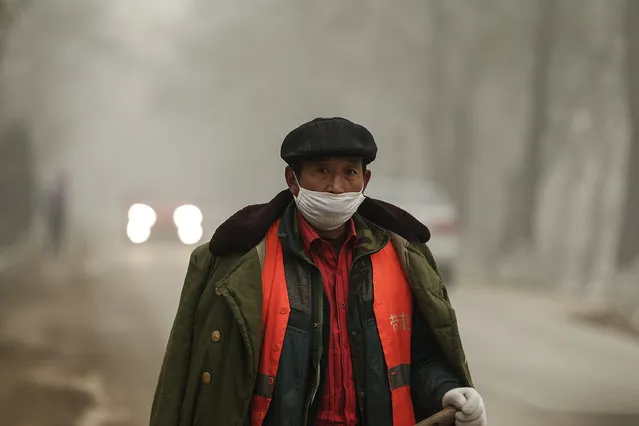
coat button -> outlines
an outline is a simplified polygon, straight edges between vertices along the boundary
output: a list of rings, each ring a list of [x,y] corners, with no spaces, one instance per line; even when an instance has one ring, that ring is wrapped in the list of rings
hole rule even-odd
[[[275,352],[279,351],[280,347],[278,344],[274,344],[272,348],[274,352]]]
[[[221,337],[221,335],[219,331],[218,330],[214,330],[212,333],[211,337],[212,341],[216,343],[220,341]]]
[[[204,372],[202,375],[202,382],[207,385],[211,383],[211,376],[209,372]]]
[[[287,313],[287,309],[284,307],[283,306],[280,310],[281,315],[282,314],[286,314]]]
[[[222,295],[221,291],[217,286],[215,289],[215,293],[217,296],[221,296]]]
[[[313,324],[313,328],[317,328],[319,326],[318,322],[314,322]]]
[[[264,412],[259,412],[257,417],[258,417],[259,420],[263,420],[264,418]]]

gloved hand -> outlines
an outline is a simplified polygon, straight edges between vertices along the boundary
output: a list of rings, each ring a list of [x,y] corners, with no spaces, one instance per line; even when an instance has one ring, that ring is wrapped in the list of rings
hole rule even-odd
[[[476,390],[472,388],[457,388],[451,390],[445,394],[442,400],[443,407],[453,407],[459,410],[456,414],[456,426],[486,426],[487,422],[486,417],[486,412],[482,398]]]

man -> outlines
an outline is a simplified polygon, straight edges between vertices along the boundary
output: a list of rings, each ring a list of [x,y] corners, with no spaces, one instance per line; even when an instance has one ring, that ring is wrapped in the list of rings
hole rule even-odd
[[[58,257],[64,244],[64,240],[66,227],[66,197],[67,193],[66,189],[66,177],[60,174],[56,179],[48,195],[48,202],[47,219],[50,237],[52,251],[54,256]]]
[[[292,131],[283,141],[280,154],[288,164],[285,175],[288,188],[266,204],[249,206],[239,211],[218,228],[208,245],[197,248],[192,255],[174,325],[170,337],[152,407],[151,426],[219,425],[327,425],[410,426],[448,405],[457,408],[457,425],[482,426],[487,423],[482,399],[473,388],[454,313],[431,254],[425,244],[431,233],[409,214],[391,205],[362,195],[372,175],[366,166],[376,158],[377,148],[373,137],[366,128],[341,118],[316,119]]]

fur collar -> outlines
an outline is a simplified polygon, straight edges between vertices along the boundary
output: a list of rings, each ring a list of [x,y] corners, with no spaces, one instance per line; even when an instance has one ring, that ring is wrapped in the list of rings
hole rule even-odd
[[[247,252],[257,245],[263,239],[271,225],[284,214],[285,210],[293,200],[292,193],[287,189],[279,193],[269,203],[250,205],[238,211],[217,228],[209,243],[209,251],[216,256],[222,256]],[[407,212],[389,203],[367,197],[358,209],[358,213],[366,219],[383,228],[395,233],[412,242],[426,243],[430,238],[430,232],[428,228]]]

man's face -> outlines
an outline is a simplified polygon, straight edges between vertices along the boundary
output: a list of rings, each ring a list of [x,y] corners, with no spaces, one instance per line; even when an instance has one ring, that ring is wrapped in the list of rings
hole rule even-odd
[[[361,158],[327,158],[325,159],[309,160],[304,162],[301,167],[301,173],[297,176],[300,185],[304,188],[312,191],[327,192],[338,194],[346,192],[358,192],[365,188],[369,181],[371,174],[369,170],[364,171]],[[297,196],[299,189],[295,180],[295,174],[291,168],[287,166],[286,173],[286,180],[289,187],[294,196]]]

